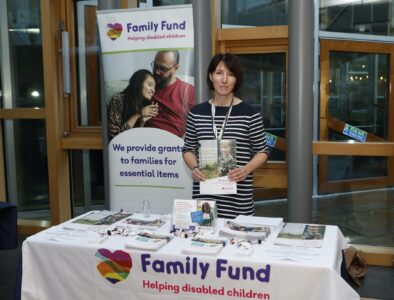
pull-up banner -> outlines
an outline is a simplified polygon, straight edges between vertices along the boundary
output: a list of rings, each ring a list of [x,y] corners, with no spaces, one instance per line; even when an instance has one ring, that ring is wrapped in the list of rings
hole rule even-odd
[[[192,190],[192,181],[190,173],[183,161],[181,151],[183,140],[185,121],[187,113],[194,104],[194,39],[192,5],[181,5],[143,9],[97,11],[104,76],[104,99],[107,109],[107,131],[110,141],[108,147],[110,194],[110,210],[125,209],[131,211],[141,211],[143,199],[149,199],[152,213],[170,212],[174,198],[191,198]]]

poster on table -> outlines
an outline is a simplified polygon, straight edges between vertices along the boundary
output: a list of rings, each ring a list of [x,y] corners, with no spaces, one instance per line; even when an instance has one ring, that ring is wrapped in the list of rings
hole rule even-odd
[[[122,9],[97,12],[103,67],[104,89],[104,99],[107,109],[107,123],[108,145],[110,200],[110,210],[122,209],[132,211],[141,211],[143,199],[148,199],[153,213],[171,213],[173,199],[178,198],[190,199],[192,194],[192,180],[191,175],[183,161],[181,149],[183,145],[184,124],[188,111],[194,103],[194,39],[192,5],[180,5],[145,9]],[[156,111],[149,110],[155,105]]]

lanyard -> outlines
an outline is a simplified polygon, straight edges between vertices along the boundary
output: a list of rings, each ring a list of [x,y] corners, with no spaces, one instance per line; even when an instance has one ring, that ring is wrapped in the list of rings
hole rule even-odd
[[[231,102],[230,107],[229,107],[226,115],[221,127],[221,128],[219,133],[215,123],[215,117],[216,109],[212,99],[211,109],[212,119],[212,123],[213,131],[215,139],[220,140],[222,139],[227,122],[232,110],[234,98],[234,96],[233,95]]]

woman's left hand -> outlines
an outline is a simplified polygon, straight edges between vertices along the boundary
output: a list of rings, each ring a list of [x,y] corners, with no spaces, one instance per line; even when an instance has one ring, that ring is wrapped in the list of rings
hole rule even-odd
[[[153,117],[157,116],[158,112],[159,112],[159,108],[158,103],[156,103],[152,102],[152,104],[144,107],[142,110],[141,117],[142,115],[142,120],[143,124]]]
[[[237,182],[245,180],[248,174],[248,173],[245,167],[238,167],[232,170],[228,173],[228,177],[230,181],[234,181]]]
[[[149,105],[144,107],[142,110],[141,114],[143,118],[150,118],[154,117],[158,114],[159,108],[158,104],[153,102]]]

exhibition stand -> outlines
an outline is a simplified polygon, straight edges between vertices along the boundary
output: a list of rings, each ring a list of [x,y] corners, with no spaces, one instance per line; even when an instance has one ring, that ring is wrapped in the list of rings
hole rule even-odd
[[[28,300],[33,299],[140,299],[286,299],[359,299],[359,295],[340,277],[340,269],[342,258],[342,250],[349,247],[337,226],[324,225],[324,236],[319,237],[321,244],[296,245],[278,243],[278,236],[283,225],[272,229],[267,238],[248,242],[254,250],[246,254],[239,253],[236,245],[227,240],[219,253],[212,255],[185,252],[185,244],[190,242],[190,237],[186,235],[182,236],[172,233],[172,220],[170,215],[161,215],[164,224],[155,232],[172,237],[157,250],[146,250],[128,246],[134,234],[128,226],[115,227],[96,229],[91,226],[85,228],[74,219],[27,238],[23,244],[23,268],[22,299]],[[214,238],[218,236],[227,220],[218,219],[210,235]]]

